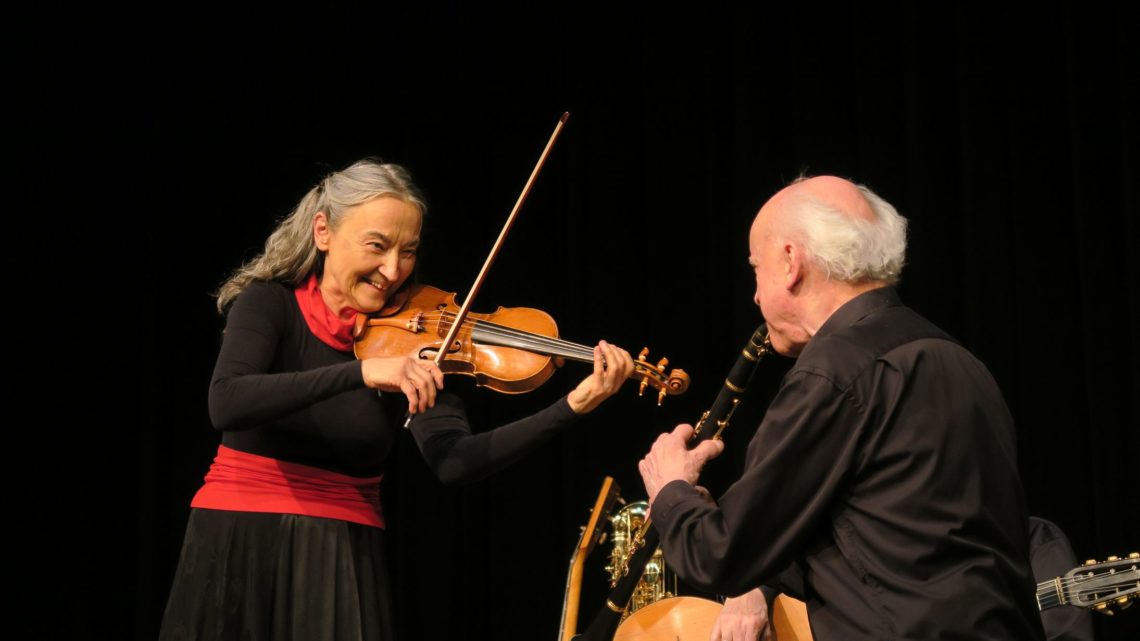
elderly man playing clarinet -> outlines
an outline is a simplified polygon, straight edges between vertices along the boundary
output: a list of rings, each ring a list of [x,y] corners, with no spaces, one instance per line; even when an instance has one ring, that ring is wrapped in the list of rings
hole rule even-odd
[[[755,300],[766,322],[775,351],[796,358],[749,445],[743,474],[714,504],[693,488],[703,465],[724,447],[714,440],[688,450],[689,424],[661,436],[639,466],[668,565],[693,586],[730,596],[713,630],[712,641],[746,641],[768,635],[766,594],[782,591],[805,601],[815,640],[964,639],[1043,639],[1028,556],[1027,512],[1017,468],[1014,423],[994,380],[984,365],[951,337],[901,303],[895,289],[905,258],[906,220],[871,190],[836,177],[801,179],[777,193],[761,209],[750,230],[749,249],[756,282]]]

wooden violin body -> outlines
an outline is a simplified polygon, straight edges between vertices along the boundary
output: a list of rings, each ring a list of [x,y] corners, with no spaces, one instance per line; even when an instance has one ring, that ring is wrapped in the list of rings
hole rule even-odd
[[[519,338],[512,332],[499,329],[504,328],[550,338],[558,338],[557,324],[549,315],[535,308],[501,308],[490,314],[470,314],[440,364],[440,369],[446,374],[459,374],[475,377],[476,384],[504,393],[515,394],[530,391],[547,381],[562,361],[548,354],[497,344],[496,338]],[[431,359],[443,348],[442,344],[459,308],[455,301],[456,294],[425,285],[412,285],[400,309],[385,308],[378,316],[358,320],[355,350],[358,359],[374,356],[415,354],[421,358]]]
[[[460,308],[455,301],[455,294],[422,284],[414,284],[394,296],[392,301],[375,316],[359,316],[355,329],[355,353],[358,358],[416,355],[421,358],[434,358],[442,349],[447,353],[438,365],[445,374],[459,374],[474,377],[477,385],[510,394],[529,392],[543,384],[566,359],[592,363],[594,349],[559,339],[556,321],[543,311],[531,308],[500,308],[490,314],[469,313],[449,346],[443,344],[452,328]],[[644,360],[649,350],[643,349],[636,362],[633,376],[641,380],[641,392],[649,385],[659,390],[659,405],[666,394],[681,394],[688,388],[689,376],[680,369],[666,373],[667,358],[654,365]]]

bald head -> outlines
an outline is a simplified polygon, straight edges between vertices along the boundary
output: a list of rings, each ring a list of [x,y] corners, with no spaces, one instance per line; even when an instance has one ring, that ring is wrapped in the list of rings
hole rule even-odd
[[[789,185],[778,192],[766,203],[757,217],[757,221],[769,230],[774,229],[784,229],[789,222],[793,222],[805,202],[819,205],[841,215],[871,223],[876,220],[876,216],[860,188],[848,180],[833,176],[819,176],[799,180]]]
[[[873,223],[877,219],[863,193],[858,186],[847,180],[832,176],[819,176],[797,182],[784,189],[791,191],[792,195],[801,195],[815,200],[844,214]]]
[[[753,224],[750,236],[750,261],[756,277],[755,301],[767,322],[772,346],[781,354],[796,355],[836,309],[862,292],[896,282],[905,257],[906,221],[891,206],[868,189],[837,177],[823,176],[798,181],[781,190],[762,207]]]
[[[752,227],[752,243],[777,237],[795,241],[802,247],[808,260],[823,269],[828,279],[849,283],[880,282],[887,285],[897,282],[905,257],[906,235],[906,221],[892,206],[865,187],[835,176],[819,176],[799,180],[781,190],[762,207]]]

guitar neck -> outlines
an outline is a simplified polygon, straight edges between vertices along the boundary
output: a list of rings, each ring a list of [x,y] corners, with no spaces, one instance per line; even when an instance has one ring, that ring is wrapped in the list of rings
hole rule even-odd
[[[1127,558],[1110,557],[1102,563],[1090,562],[1071,570],[1063,576],[1037,584],[1036,599],[1040,611],[1063,605],[1068,605],[1103,611],[1107,610],[1110,606],[1123,607],[1140,593],[1140,555],[1133,553]]]
[[[580,591],[584,562],[599,541],[601,530],[599,526],[600,522],[607,517],[619,495],[620,487],[612,477],[606,476],[587,523],[582,529],[582,533],[572,556],[565,586],[563,606],[559,629],[559,641],[569,641],[576,633],[578,617]]]
[[[1065,592],[1061,582],[1061,576],[1051,580],[1042,582],[1037,584],[1036,599],[1039,611],[1043,611],[1050,608],[1066,604],[1065,599]]]

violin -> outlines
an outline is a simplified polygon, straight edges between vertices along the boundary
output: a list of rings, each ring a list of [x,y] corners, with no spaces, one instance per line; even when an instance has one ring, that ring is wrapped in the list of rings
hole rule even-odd
[[[593,363],[593,350],[589,347],[561,340],[554,320],[543,311],[526,308],[500,308],[492,314],[473,314],[469,308],[476,296],[540,170],[570,114],[563,113],[462,305],[456,305],[454,294],[421,284],[413,284],[394,294],[391,301],[375,316],[358,315],[354,329],[354,352],[358,359],[415,354],[420,358],[431,358],[444,374],[461,374],[474,377],[477,384],[504,393],[517,394],[533,390],[545,382],[566,359]],[[679,368],[666,373],[667,358],[654,365],[647,363],[648,347],[638,355],[631,377],[640,379],[639,396],[649,385],[658,390],[658,406],[667,395],[682,394],[689,386],[689,376]]]
[[[423,284],[413,284],[394,295],[384,308],[374,316],[358,315],[354,330],[354,352],[358,359],[399,355],[417,354],[419,358],[435,359],[444,374],[459,374],[474,377],[476,385],[509,394],[530,392],[545,383],[566,359],[593,363],[593,348],[560,339],[555,321],[549,314],[534,308],[499,308],[491,314],[467,313],[446,350],[445,344],[461,308],[455,301],[456,294]],[[645,347],[639,354],[631,377],[640,380],[639,396],[650,386],[658,391],[658,405],[669,395],[681,394],[689,387],[690,377],[681,369],[666,370],[668,358],[651,365],[646,359],[649,350]]]

